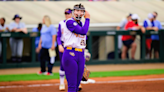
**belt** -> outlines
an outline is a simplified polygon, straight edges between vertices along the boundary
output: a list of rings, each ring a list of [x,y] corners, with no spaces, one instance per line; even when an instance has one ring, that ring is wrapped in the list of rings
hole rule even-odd
[[[83,49],[78,48],[66,47],[67,50],[74,50],[79,52],[83,52]]]

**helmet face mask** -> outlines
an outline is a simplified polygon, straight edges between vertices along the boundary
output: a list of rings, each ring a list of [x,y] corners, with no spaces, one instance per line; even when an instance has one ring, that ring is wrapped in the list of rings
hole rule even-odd
[[[83,5],[79,4],[80,5],[75,5],[72,13],[73,17],[77,20],[81,20],[81,19],[85,14],[85,9]]]

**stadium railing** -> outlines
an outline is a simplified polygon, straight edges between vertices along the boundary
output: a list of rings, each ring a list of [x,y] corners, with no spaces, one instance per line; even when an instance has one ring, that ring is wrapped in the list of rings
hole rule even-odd
[[[115,59],[111,60],[95,60],[91,58],[89,62],[85,63],[88,64],[117,64],[134,63],[148,63],[153,62],[151,63],[158,62],[164,62],[164,30],[160,30],[157,32],[153,31],[148,31],[145,33],[144,34],[139,31],[126,31],[122,30],[122,31],[111,30],[109,31],[91,31],[89,32],[87,44],[89,51],[92,55],[92,49],[93,51],[92,45],[92,41],[93,41],[92,37],[95,36],[114,36],[114,41],[115,51],[114,49],[115,55]],[[3,38],[2,41],[2,63],[0,63],[0,68],[10,68],[27,67],[35,67],[40,65],[39,62],[36,61],[35,48],[35,37],[39,36],[40,34],[41,33],[33,32],[29,32],[28,34],[18,33],[2,32],[4,33],[0,33],[0,37]],[[7,54],[6,50],[7,50],[6,42],[8,37],[27,37],[31,39],[31,61],[27,63],[21,62],[23,63],[7,63]],[[118,54],[118,48],[115,47],[118,47],[118,35],[140,35],[141,37],[141,51],[140,55],[141,59],[139,60],[123,60],[119,59]],[[146,40],[145,35],[149,35],[150,34],[154,34],[159,35],[160,39],[160,58],[158,59],[145,59],[145,38]],[[60,65],[59,63],[61,62],[55,62],[54,66],[58,66]]]
[[[91,58],[90,62],[87,62],[87,64],[110,64],[108,63],[117,64],[134,63],[149,63],[160,62],[164,62],[164,47],[163,49],[164,45],[164,30],[159,30],[158,32],[152,31],[154,30],[147,31],[143,34],[140,30],[134,31],[126,31],[122,30],[118,31],[112,30],[114,31],[91,31],[89,34],[88,43],[87,43],[89,51],[93,54],[92,47],[92,38],[95,36],[114,36],[114,48],[115,46],[114,51],[114,55],[115,59],[111,60],[95,60]],[[118,48],[117,49],[118,45],[118,35],[140,35],[141,39],[140,42],[141,40],[140,59],[138,60],[129,60],[131,59],[123,60],[119,59]],[[152,34],[157,35],[159,35],[160,39],[160,46],[159,59],[147,59],[145,58],[146,52],[145,47],[146,35],[154,35]]]

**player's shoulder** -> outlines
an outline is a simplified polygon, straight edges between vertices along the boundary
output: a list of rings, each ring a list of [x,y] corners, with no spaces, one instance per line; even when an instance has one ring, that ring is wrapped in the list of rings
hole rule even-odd
[[[68,20],[67,18],[66,25],[69,26],[76,26],[77,24],[77,23],[73,18],[69,18]]]
[[[133,24],[133,20],[132,22],[131,20],[126,23],[128,24]]]
[[[155,20],[155,22],[160,23],[161,23],[159,20]]]
[[[65,23],[66,20],[62,20],[58,23],[60,24]]]
[[[55,28],[55,25],[52,24],[48,27],[51,28]]]
[[[128,21],[125,17],[124,19],[123,17],[122,22],[127,22]]]
[[[66,20],[66,24],[68,22],[77,22],[72,18],[70,18]]]
[[[11,22],[10,25],[16,24],[15,23],[15,22]]]
[[[37,28],[38,27],[34,28],[33,27],[32,32],[37,32],[38,31]]]

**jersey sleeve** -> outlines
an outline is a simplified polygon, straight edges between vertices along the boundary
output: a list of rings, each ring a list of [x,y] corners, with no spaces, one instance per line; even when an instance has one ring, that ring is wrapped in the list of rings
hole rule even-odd
[[[61,29],[61,25],[59,24],[58,28],[57,37],[57,41],[58,45],[61,45],[62,44],[61,39],[60,39],[62,34]]]
[[[126,20],[122,20],[119,25],[119,27],[123,27],[126,22],[124,21]]]
[[[33,32],[37,32],[37,30],[36,29],[38,28],[33,28],[32,31]]]
[[[52,35],[57,35],[57,33],[56,29],[52,24],[50,28],[51,32],[50,30],[51,34]]]
[[[11,30],[15,27],[14,24],[15,23],[10,23],[9,28],[9,30]]]
[[[85,19],[85,23],[84,26],[81,27],[81,26],[77,24],[77,22],[72,20],[68,20],[66,23],[67,28],[72,32],[83,35],[86,35],[88,31],[89,27],[90,19],[86,18],[88,19]]]
[[[146,29],[148,27],[148,23],[145,21],[144,21],[143,25]]]
[[[158,29],[162,29],[162,26],[160,22],[158,20]]]
[[[26,27],[25,23],[21,23],[21,27],[19,28],[26,28]]]

